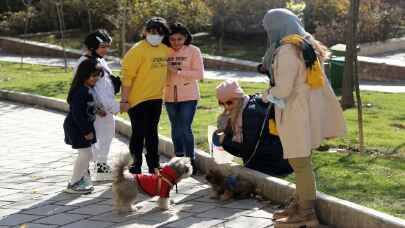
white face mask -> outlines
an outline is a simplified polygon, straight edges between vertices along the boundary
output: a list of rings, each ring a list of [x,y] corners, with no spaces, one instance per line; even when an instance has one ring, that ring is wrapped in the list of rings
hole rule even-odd
[[[164,37],[159,35],[153,34],[149,34],[146,36],[146,40],[153,46],[158,46],[162,41]]]

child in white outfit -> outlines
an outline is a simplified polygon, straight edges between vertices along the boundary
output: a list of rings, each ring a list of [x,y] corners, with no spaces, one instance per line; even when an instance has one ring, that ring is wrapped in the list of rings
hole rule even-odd
[[[86,59],[95,58],[99,62],[103,69],[103,77],[101,77],[91,91],[95,99],[96,103],[97,115],[94,123],[94,127],[96,132],[97,142],[92,146],[95,164],[92,176],[93,181],[111,180],[112,176],[110,167],[107,163],[111,143],[115,133],[115,126],[114,115],[120,111],[119,103],[115,101],[115,92],[114,85],[111,79],[112,72],[107,63],[103,57],[107,54],[111,45],[112,39],[105,30],[97,30],[87,36],[84,42],[87,48],[87,53],[78,59],[78,64],[79,64]]]

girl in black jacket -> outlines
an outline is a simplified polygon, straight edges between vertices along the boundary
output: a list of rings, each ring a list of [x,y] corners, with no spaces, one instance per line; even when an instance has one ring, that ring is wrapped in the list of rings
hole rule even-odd
[[[65,135],[65,142],[78,150],[78,156],[74,165],[72,177],[70,183],[65,191],[69,193],[75,193],[84,194],[89,193],[94,189],[88,177],[88,173],[89,163],[92,158],[92,152],[91,145],[96,142],[95,132],[93,124],[95,119],[95,104],[91,90],[99,78],[102,72],[102,68],[96,59],[85,59],[78,67],[74,77],[68,94],[67,101],[69,105],[69,111],[63,124]]]

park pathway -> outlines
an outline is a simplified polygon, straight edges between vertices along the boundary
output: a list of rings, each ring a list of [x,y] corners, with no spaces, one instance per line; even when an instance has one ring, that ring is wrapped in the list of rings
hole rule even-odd
[[[254,199],[222,203],[208,198],[209,188],[201,176],[185,179],[178,186],[179,192],[172,191],[173,208],[168,211],[161,211],[156,208],[156,198],[151,198],[141,195],[136,205],[137,212],[126,215],[117,215],[112,212],[111,182],[95,183],[95,193],[80,196],[63,193],[72,170],[72,163],[75,157],[74,150],[64,144],[62,125],[65,114],[57,112],[0,100],[0,223],[0,227],[49,228],[58,227],[83,228],[124,227],[128,228],[165,227],[179,228],[184,227],[235,227],[239,228],[250,227],[258,228],[273,227],[271,217],[275,207],[267,202]],[[127,139],[117,136],[113,141],[110,159],[128,152]]]

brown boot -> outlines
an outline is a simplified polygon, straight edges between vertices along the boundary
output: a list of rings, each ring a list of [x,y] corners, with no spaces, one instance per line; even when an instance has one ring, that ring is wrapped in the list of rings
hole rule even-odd
[[[302,206],[298,205],[297,209],[295,213],[291,214],[287,217],[276,220],[275,224],[274,225],[275,228],[314,228],[319,226],[319,222],[316,216],[314,206],[307,207],[303,208]],[[312,202],[305,202],[304,204],[308,205],[309,204],[314,205],[314,202],[310,201]]]
[[[295,213],[296,209],[297,211],[298,203],[298,195],[294,194],[289,200],[288,199],[286,204],[287,206],[285,209],[276,211],[277,212],[273,213],[273,220],[276,220],[287,217],[291,214]]]

